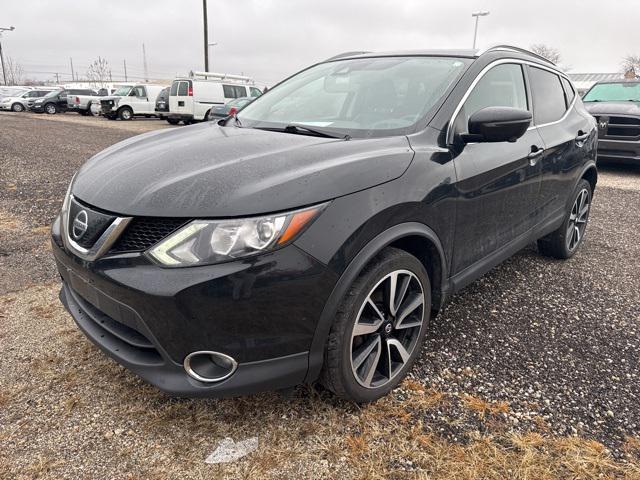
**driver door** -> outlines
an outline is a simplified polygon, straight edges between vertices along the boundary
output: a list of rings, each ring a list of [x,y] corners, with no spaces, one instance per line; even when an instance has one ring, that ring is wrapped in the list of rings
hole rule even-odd
[[[468,143],[459,147],[454,155],[458,195],[452,273],[457,274],[472,266],[526,233],[539,221],[538,200],[541,178],[541,166],[538,160],[543,149],[543,143],[536,128],[531,128],[515,142],[477,143]],[[454,135],[466,133],[469,117],[482,108],[494,106],[512,107],[532,111],[525,81],[523,66],[517,63],[497,64],[485,73],[476,84],[453,122]]]

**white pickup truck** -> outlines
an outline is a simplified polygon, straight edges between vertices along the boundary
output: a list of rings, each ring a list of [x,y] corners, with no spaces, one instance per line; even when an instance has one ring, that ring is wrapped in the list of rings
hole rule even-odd
[[[80,113],[82,115],[92,115],[92,105],[99,105],[101,97],[98,92],[94,92],[89,95],[77,95],[71,94],[67,95],[67,111]]]
[[[125,120],[129,120],[135,116],[144,116],[146,117],[157,116],[155,109],[156,98],[165,86],[142,83],[129,86],[120,87],[112,96],[100,97],[101,113],[106,117],[113,120],[118,119]]]

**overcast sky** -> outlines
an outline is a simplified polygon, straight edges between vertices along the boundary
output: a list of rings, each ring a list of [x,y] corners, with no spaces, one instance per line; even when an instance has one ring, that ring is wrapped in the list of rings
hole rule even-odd
[[[219,42],[211,51],[212,71],[251,75],[260,83],[270,85],[306,66],[343,51],[445,48],[471,48],[473,37],[472,10],[490,10],[490,15],[480,19],[478,47],[504,43],[527,47],[534,43],[545,43],[560,50],[563,62],[573,72],[617,72],[623,55],[634,53],[640,54],[640,0],[451,0],[447,1],[403,0],[209,0],[209,42]],[[70,81],[69,57],[73,57],[74,67],[83,77],[91,62],[100,55],[108,60],[115,80],[123,79],[123,62],[126,58],[129,77],[143,77],[142,42],[146,45],[149,77],[167,79],[203,68],[202,0],[0,0],[0,27],[16,26],[16,30],[2,35],[4,53],[22,64],[29,78],[52,79],[52,72],[60,72],[61,80]]]

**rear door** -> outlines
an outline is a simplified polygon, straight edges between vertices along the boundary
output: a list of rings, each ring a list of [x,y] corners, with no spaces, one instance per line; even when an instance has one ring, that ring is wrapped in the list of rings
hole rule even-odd
[[[170,93],[170,112],[184,115],[193,115],[193,84],[191,80],[177,80],[173,82]]]
[[[539,194],[541,168],[536,159],[536,154],[542,147],[542,141],[536,129],[530,129],[515,142],[484,143],[469,143],[463,146],[454,158],[457,177],[458,198],[452,272],[457,274],[523,235],[537,223],[536,201]],[[453,124],[454,132],[458,134],[467,132],[468,120],[471,115],[482,108],[493,106],[503,106],[532,111],[528,97],[523,67],[520,63],[502,63],[493,67],[482,76],[466,99]]]
[[[571,194],[582,166],[588,156],[594,155],[593,149],[595,145],[595,129],[587,117],[580,114],[575,104],[580,101],[569,81],[553,71],[528,65],[528,75],[533,96],[534,124],[544,142],[544,153],[541,158],[542,180],[538,203],[541,210],[541,220],[544,221],[565,213],[566,202]]]

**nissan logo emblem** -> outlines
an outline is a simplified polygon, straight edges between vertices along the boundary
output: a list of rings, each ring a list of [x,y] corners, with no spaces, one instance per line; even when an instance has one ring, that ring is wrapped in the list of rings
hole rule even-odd
[[[75,240],[79,240],[86,232],[88,227],[88,216],[86,210],[82,210],[77,213],[73,221],[72,228],[72,235]]]

